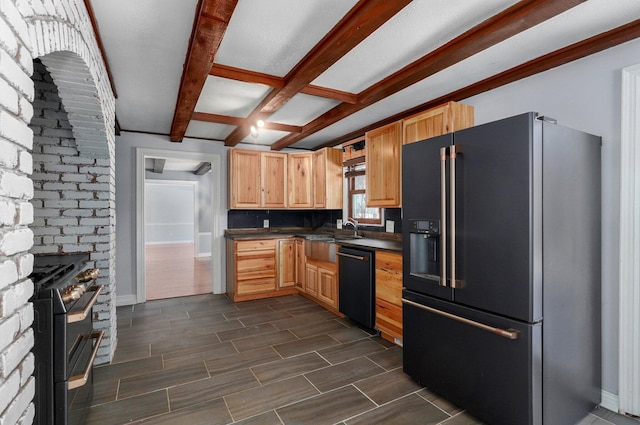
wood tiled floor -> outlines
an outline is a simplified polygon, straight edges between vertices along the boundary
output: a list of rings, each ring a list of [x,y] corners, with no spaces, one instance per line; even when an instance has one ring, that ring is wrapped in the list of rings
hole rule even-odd
[[[138,305],[118,308],[118,348],[111,365],[96,367],[94,404],[89,411],[87,425],[108,425],[137,423],[194,425],[203,424],[330,424],[350,425],[359,424],[417,424],[472,425],[481,423],[452,404],[421,387],[402,372],[402,350],[297,295],[233,304],[223,295],[200,295],[188,297],[153,301]],[[636,421],[618,416],[603,409],[596,409],[582,421],[580,425],[638,425]]]

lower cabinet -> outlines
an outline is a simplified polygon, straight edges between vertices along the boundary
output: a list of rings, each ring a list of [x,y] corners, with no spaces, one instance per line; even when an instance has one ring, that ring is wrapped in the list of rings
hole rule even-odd
[[[293,268],[295,258],[294,253],[295,243],[289,244],[290,239],[260,239],[258,240],[227,240],[227,293],[234,302],[291,294],[297,292],[295,285],[293,273],[288,270]],[[285,267],[280,268],[280,262],[289,264]],[[282,270],[282,275],[278,270]]]
[[[306,263],[304,239],[297,238],[295,242],[296,246],[296,268],[295,266],[296,274],[296,286],[299,290],[304,291],[305,289],[305,276],[306,272],[305,265]]]
[[[383,251],[377,251],[375,258],[375,278],[376,286],[375,327],[381,332],[381,336],[390,341],[401,345],[403,337],[402,328],[402,254]]]
[[[325,305],[338,309],[338,288],[337,269],[336,264],[325,262],[306,259],[305,290],[306,294],[316,299]]]

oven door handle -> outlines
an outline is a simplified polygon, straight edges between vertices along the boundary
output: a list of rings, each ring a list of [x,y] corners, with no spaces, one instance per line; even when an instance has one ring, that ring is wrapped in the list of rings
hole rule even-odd
[[[104,331],[91,332],[90,338],[96,340],[95,345],[93,349],[86,368],[84,373],[70,377],[68,381],[68,391],[85,385],[88,381],[91,370],[101,342],[104,335]]]
[[[86,306],[80,311],[70,312],[67,316],[67,322],[68,324],[81,321],[85,319],[91,310],[96,301],[98,296],[104,287],[103,285],[100,285],[93,291],[94,293],[91,298],[88,302]]]

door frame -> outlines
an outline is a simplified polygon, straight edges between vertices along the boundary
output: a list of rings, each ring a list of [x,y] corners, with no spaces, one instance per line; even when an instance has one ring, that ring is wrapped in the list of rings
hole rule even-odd
[[[620,229],[619,298],[618,395],[619,413],[640,415],[640,196],[638,192],[640,188],[640,126],[637,121],[640,114],[640,63],[622,69],[621,141],[620,174]]]
[[[136,272],[136,303],[142,303],[146,301],[145,251],[144,246],[145,236],[144,197],[145,169],[145,159],[153,157],[168,157],[177,159],[194,160],[211,163],[211,190],[212,210],[211,225],[212,233],[211,242],[212,294],[224,293],[223,280],[223,230],[220,225],[219,220],[223,213],[221,194],[221,169],[222,163],[220,155],[212,154],[142,148],[136,148],[136,223],[135,227],[136,235],[136,258],[135,262]]]

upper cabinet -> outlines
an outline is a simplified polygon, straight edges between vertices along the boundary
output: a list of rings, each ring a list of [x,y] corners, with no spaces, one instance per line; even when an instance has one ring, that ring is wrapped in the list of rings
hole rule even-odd
[[[402,128],[402,122],[396,122],[370,131],[365,134],[366,152],[366,207],[401,207],[401,152],[402,140],[401,136]]]
[[[229,150],[229,209],[282,209],[287,208],[310,209],[342,209],[343,199],[342,150],[337,148],[324,148],[314,152],[292,153],[236,149]]]
[[[233,209],[280,208],[286,208],[286,183],[287,155],[283,153],[250,150],[232,149],[229,153],[229,207]]]
[[[366,152],[366,207],[401,208],[401,145],[411,143],[470,127],[474,125],[474,111],[472,106],[462,104],[454,102],[449,102],[437,107],[427,110],[403,120],[370,131],[365,134]]]
[[[407,118],[402,121],[403,129],[403,144],[407,144],[448,133],[473,126],[474,124],[474,111],[472,106],[454,102],[449,102],[442,105],[417,114]]]
[[[260,208],[262,203],[261,176],[261,152],[248,150],[232,149],[229,153],[228,177],[229,181],[229,208],[245,209]]]
[[[342,209],[343,201],[343,181],[342,158],[342,150],[334,148],[324,148],[313,153],[314,194],[314,208],[319,209]]]
[[[291,208],[301,208],[310,209],[314,207],[313,194],[313,176],[312,172],[313,168],[313,153],[296,153],[288,154],[288,206]]]
[[[261,152],[261,171],[262,202],[261,207],[268,208],[285,208],[287,200],[287,154],[274,152]]]

